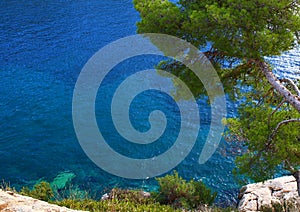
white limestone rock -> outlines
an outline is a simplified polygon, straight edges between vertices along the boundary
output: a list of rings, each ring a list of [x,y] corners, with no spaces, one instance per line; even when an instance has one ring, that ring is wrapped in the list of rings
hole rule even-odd
[[[77,212],[79,211],[69,209],[65,207],[61,207],[53,204],[50,204],[44,201],[39,200],[29,197],[20,195],[10,191],[4,191],[0,189],[0,211],[11,212],[32,212],[36,211],[43,212]]]
[[[262,211],[262,209],[267,208],[277,207],[283,207],[283,205],[288,205],[288,211],[300,211],[300,199],[297,192],[297,184],[295,178],[292,176],[286,176],[284,177],[277,178],[263,182],[255,183],[247,185],[242,187],[238,196],[240,200],[238,207],[239,211],[247,212],[254,211]]]

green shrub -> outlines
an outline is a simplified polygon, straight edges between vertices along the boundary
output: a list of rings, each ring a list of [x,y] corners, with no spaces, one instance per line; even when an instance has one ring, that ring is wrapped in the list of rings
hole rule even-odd
[[[167,205],[161,205],[158,203],[138,204],[129,200],[124,200],[114,199],[101,201],[91,200],[93,199],[77,200],[65,199],[55,203],[61,206],[64,206],[73,209],[82,210],[86,210],[95,212],[100,211],[105,211],[109,212],[113,211],[128,212],[128,211],[133,212],[151,212],[155,211],[160,212],[179,212],[179,210],[177,210]]]
[[[168,204],[172,205],[177,208],[196,208],[204,204],[211,205],[214,201],[217,193],[211,193],[211,190],[205,186],[204,182],[197,182],[193,180],[188,182],[178,175],[178,174],[175,170],[173,175],[167,175],[163,177],[157,179],[160,187],[159,188],[158,193],[154,195],[159,202],[163,204]]]
[[[54,202],[56,204],[70,208],[79,210],[98,211],[114,211],[126,212],[130,211],[135,212],[154,211],[161,212],[166,212],[179,211],[168,205],[161,205],[160,203],[156,202],[150,197],[146,197],[141,193],[144,191],[136,190],[132,190],[115,188],[108,194],[109,198],[107,200],[79,199],[71,199],[69,198]]]
[[[173,205],[178,203],[178,200],[180,203],[182,198],[188,198],[193,189],[192,185],[187,183],[183,178],[179,176],[177,172],[174,172],[174,175],[167,175],[163,177],[159,178],[157,178],[157,180],[159,184],[158,196],[157,196],[159,201],[164,204],[173,204]]]
[[[192,195],[189,200],[189,204],[192,208],[196,208],[200,205],[202,204],[211,205],[213,204],[217,195],[216,191],[212,193],[211,191],[203,182],[199,181],[193,181],[193,180],[189,182],[193,185],[194,191],[192,194]]]
[[[45,201],[49,201],[52,197],[54,197],[53,191],[49,183],[43,181],[39,183],[33,186],[35,187],[31,190],[27,187],[23,187],[20,193],[21,195],[25,195],[38,199]]]
[[[127,189],[113,188],[109,194],[109,199],[127,200],[134,203],[139,204],[143,204],[154,203],[154,201],[153,199],[149,197],[145,197],[143,194],[144,191],[140,190],[131,190]]]

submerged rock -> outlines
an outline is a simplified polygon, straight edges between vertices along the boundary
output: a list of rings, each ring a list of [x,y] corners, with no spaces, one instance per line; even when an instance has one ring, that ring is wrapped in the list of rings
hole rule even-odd
[[[291,211],[300,212],[300,199],[297,192],[297,186],[296,179],[292,176],[286,176],[284,177],[277,178],[263,182],[255,183],[246,185],[241,188],[239,196],[240,201],[238,207],[239,211],[255,211],[272,210],[281,211],[288,211],[293,212]]]
[[[59,174],[54,178],[53,182],[50,183],[52,188],[57,190],[65,188],[68,183],[72,183],[70,182],[77,176],[74,173],[70,172],[63,172]]]

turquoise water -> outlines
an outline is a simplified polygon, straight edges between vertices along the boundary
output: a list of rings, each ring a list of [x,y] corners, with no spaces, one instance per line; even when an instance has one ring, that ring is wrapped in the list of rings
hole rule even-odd
[[[64,172],[70,172],[76,175],[72,180],[72,184],[82,190],[87,190],[97,197],[114,186],[149,189],[155,189],[157,185],[154,179],[140,180],[129,180],[110,175],[91,162],[80,147],[75,134],[72,121],[72,96],[75,83],[82,68],[89,58],[102,47],[117,39],[137,33],[135,24],[139,17],[130,0],[86,1],[69,1],[11,0],[0,2],[0,156],[0,177],[17,188],[33,185],[36,181],[42,179],[52,182],[57,175]],[[112,91],[118,86],[121,81],[131,74],[147,68],[153,68],[161,58],[144,56],[131,59],[120,64],[108,75],[99,90],[96,106],[96,111],[97,119],[108,124],[100,127],[106,137],[112,141],[110,145],[123,154],[137,158],[144,158],[151,157],[167,150],[171,145],[178,132],[180,118],[178,109],[174,101],[170,97],[160,93],[149,92],[141,94],[132,104],[130,115],[134,126],[141,131],[149,129],[147,118],[151,110],[158,109],[164,111],[169,121],[167,129],[162,138],[164,144],[155,143],[151,149],[156,151],[149,151],[150,148],[142,148],[132,145],[128,142],[125,146],[119,142],[121,139],[114,127],[109,115],[109,99],[112,95]],[[225,145],[223,140],[220,147],[210,160],[205,165],[199,165],[197,161],[208,131],[210,119],[210,109],[205,99],[198,99],[199,109],[201,116],[201,127],[196,145],[186,159],[174,169],[187,179],[201,179],[214,190],[219,192],[218,202],[222,204],[235,204],[239,185],[235,182],[232,172],[234,158],[223,153]],[[228,116],[235,114],[235,104],[228,102]],[[149,95],[154,95],[156,100],[149,102]],[[295,66],[299,65],[298,59]]]

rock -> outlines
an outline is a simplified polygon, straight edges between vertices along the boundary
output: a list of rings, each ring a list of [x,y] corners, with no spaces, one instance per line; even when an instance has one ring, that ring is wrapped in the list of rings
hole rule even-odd
[[[243,212],[248,211],[261,211],[264,209],[270,208],[280,207],[290,211],[294,211],[294,208],[299,208],[295,211],[299,211],[300,205],[300,199],[297,192],[297,184],[295,178],[292,176],[282,177],[273,179],[262,182],[250,184],[242,187],[238,196],[240,200],[238,207],[238,210]]]
[[[252,211],[256,211],[258,207],[257,199],[258,199],[256,195],[249,193],[246,194],[245,193],[239,204],[239,209],[242,208],[244,212],[245,211],[249,211],[248,210]]]
[[[35,211],[44,212],[77,212],[79,211],[69,209],[65,207],[62,207],[39,200],[29,197],[20,195],[10,191],[6,191],[0,190],[0,211],[13,212],[31,212]]]
[[[142,191],[141,194],[144,198],[150,198],[151,196],[150,192],[148,192]]]
[[[150,198],[151,194],[149,192],[143,191],[137,191],[125,189],[114,188],[108,193],[104,193],[106,194],[102,195],[101,200],[119,199],[123,199],[128,195],[132,197],[130,198],[143,199]]]
[[[1,200],[0,201],[0,211],[4,210],[8,205],[7,203]]]
[[[267,185],[270,189],[270,190],[274,191],[278,191],[282,189],[283,189],[283,185],[282,182],[274,180],[271,180],[266,182],[266,187]]]
[[[267,188],[262,188],[258,191],[260,192],[255,192],[257,196],[258,197],[264,196],[263,197],[265,198],[257,198],[257,204],[258,202],[257,208],[270,207],[272,207],[272,196],[271,191],[270,189],[266,187]]]
[[[102,201],[110,199],[110,198],[109,194],[105,193],[106,194],[102,195],[101,199]]]

